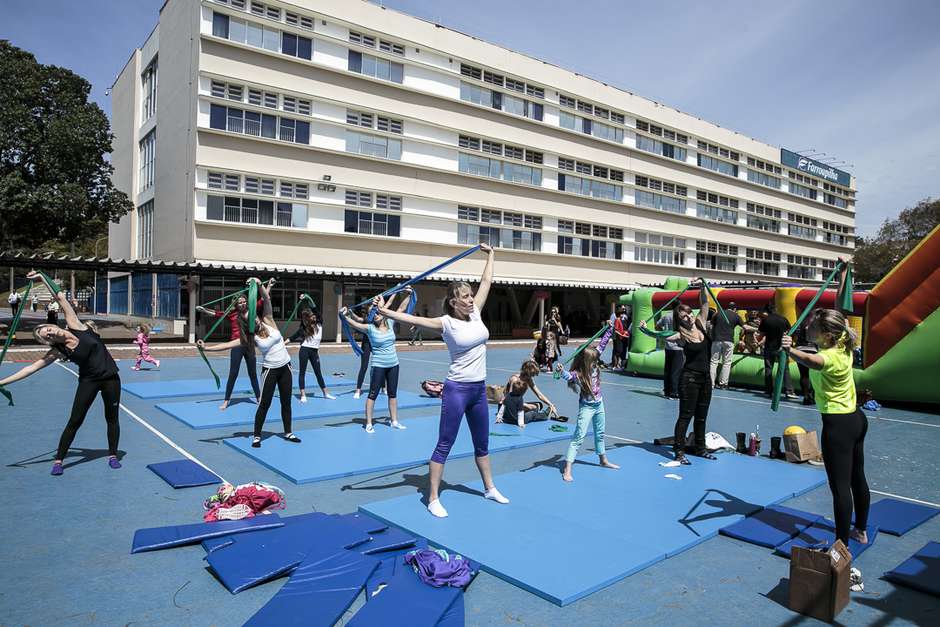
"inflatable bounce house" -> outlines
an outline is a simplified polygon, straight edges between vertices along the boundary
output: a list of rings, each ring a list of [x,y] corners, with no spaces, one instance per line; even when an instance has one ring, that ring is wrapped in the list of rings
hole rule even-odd
[[[937,227],[870,291],[854,292],[850,323],[860,337],[861,361],[854,371],[858,389],[870,389],[876,400],[940,404],[940,295],[940,227]],[[619,298],[621,303],[632,307],[633,319],[628,370],[637,374],[662,377],[664,362],[662,342],[639,331],[639,325],[689,284],[686,279],[670,278],[662,289],[640,289]],[[722,308],[734,301],[744,321],[748,310],[759,310],[769,303],[792,324],[816,294],[817,289],[802,287],[725,289],[714,287],[711,292]],[[763,387],[764,363],[761,355],[735,352],[730,381],[733,385]],[[836,290],[826,290],[815,307],[834,308],[836,300]],[[681,302],[697,308],[699,295],[697,290],[689,290],[680,297]],[[791,381],[799,381],[797,366],[790,360]]]

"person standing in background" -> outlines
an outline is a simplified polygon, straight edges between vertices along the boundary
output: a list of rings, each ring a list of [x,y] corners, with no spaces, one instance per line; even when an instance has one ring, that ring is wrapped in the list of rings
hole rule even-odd
[[[736,303],[730,302],[728,306],[724,311],[727,321],[720,311],[710,314],[712,330],[712,340],[710,360],[710,373],[713,384],[716,389],[727,389],[731,370],[734,345],[734,331],[736,326],[745,326],[736,309]],[[720,376],[716,377],[719,363],[721,364]]]
[[[666,339],[664,348],[663,397],[675,400],[679,398],[679,379],[685,360],[682,347],[676,340]],[[674,311],[668,314],[664,314],[656,324],[656,329],[660,331],[675,331],[673,321],[675,316]]]

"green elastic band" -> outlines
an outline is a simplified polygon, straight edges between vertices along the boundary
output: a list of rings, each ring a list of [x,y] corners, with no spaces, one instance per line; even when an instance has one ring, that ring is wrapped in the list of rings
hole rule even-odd
[[[215,371],[207,357],[204,350],[200,347],[198,350],[201,357],[208,367],[216,383],[217,389],[221,389],[221,384],[220,379],[218,375]]]
[[[572,360],[592,343],[609,328],[609,323],[605,323],[600,330],[584,343],[579,346],[563,363],[564,365],[568,365]],[[560,378],[560,372],[556,371],[553,376],[556,379]]]
[[[201,307],[208,308],[209,306],[225,300],[229,298],[234,298],[238,296],[247,292],[249,288],[245,288],[229,294],[225,295],[221,297],[200,305]]]
[[[721,315],[725,323],[730,325],[730,322],[723,308],[718,301],[718,300],[714,293],[710,287],[706,282],[705,286],[709,295],[715,303],[717,308]],[[707,302],[706,305],[707,308]]]
[[[236,302],[234,299],[222,316],[219,317],[206,334],[203,339],[208,339],[211,335],[226,318],[235,306]],[[217,389],[221,388],[220,378],[215,371],[202,348],[198,348],[200,355],[209,369],[217,385]]]
[[[25,309],[27,298],[30,292],[33,282],[29,282],[23,294],[18,308],[14,316],[8,329],[8,335],[0,352],[0,364],[2,364],[7,352],[15,337],[16,330],[18,328],[22,313]],[[14,406],[13,395],[0,385],[0,392],[8,401],[9,406]]]
[[[248,288],[248,327],[249,333],[255,333],[257,318],[258,283],[255,281],[251,281]]]
[[[786,335],[791,335],[802,325],[821,297],[835,279],[843,267],[844,263],[838,263],[828,277],[791,327]],[[775,377],[771,406],[772,411],[777,411],[779,407],[783,384],[786,370],[788,367],[788,355],[786,351],[781,350],[778,359],[778,370]]]
[[[316,303],[309,295],[304,293],[300,297],[289,317],[282,327],[281,331],[282,335],[286,333],[287,329],[296,316],[302,304],[305,302],[309,303],[311,309],[316,309]]]
[[[850,264],[846,269],[844,280],[841,284],[836,299],[836,305],[842,312],[850,313],[854,311],[853,290],[854,292],[853,279],[853,272]]]
[[[651,330],[645,327],[639,327],[640,331],[649,336],[658,339],[666,339],[670,337],[676,333],[676,331],[665,330],[661,331],[655,330]]]
[[[565,432],[569,431],[567,426],[557,425],[553,425],[551,426],[550,427],[550,431],[557,432]]]
[[[654,319],[655,317],[659,315],[668,308],[671,304],[677,300],[687,291],[691,289],[691,285],[687,285],[684,289],[679,292],[658,310],[646,319],[647,323]]]
[[[56,295],[61,292],[60,286],[51,278],[44,272],[40,270],[39,273],[45,280],[55,296]]]
[[[491,431],[489,435],[492,437],[494,436],[499,437],[517,437],[522,434],[513,434],[499,433],[493,432]]]

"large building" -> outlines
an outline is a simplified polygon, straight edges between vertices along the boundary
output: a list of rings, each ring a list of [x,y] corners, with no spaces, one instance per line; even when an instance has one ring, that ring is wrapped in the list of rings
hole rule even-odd
[[[286,286],[279,308],[288,310],[297,291],[313,293],[331,321],[338,306],[396,282],[388,277],[414,274],[480,241],[498,247],[496,304],[489,316],[499,334],[531,322],[535,301],[549,297],[593,328],[614,294],[673,275],[703,275],[714,280],[780,283],[817,283],[840,255],[851,255],[855,220],[855,181],[849,174],[609,85],[439,25],[357,0],[166,0],[152,35],[131,57],[112,88],[115,181],[135,202],[136,210],[111,228],[110,257],[309,269],[311,278]],[[446,271],[450,276],[478,276],[483,258],[475,256]],[[230,286],[220,280],[202,287],[206,298]],[[434,313],[439,285],[421,296]]]

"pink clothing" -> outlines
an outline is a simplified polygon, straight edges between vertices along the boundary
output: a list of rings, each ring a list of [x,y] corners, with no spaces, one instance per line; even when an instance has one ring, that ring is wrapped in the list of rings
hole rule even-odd
[[[149,343],[150,339],[148,335],[141,332],[138,332],[134,342],[139,348],[139,353],[136,359],[135,368],[139,369],[142,362],[143,361],[156,365],[160,363],[150,355],[149,348]]]

